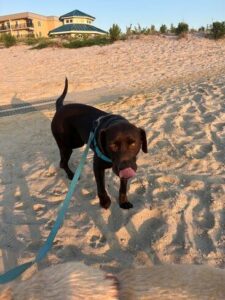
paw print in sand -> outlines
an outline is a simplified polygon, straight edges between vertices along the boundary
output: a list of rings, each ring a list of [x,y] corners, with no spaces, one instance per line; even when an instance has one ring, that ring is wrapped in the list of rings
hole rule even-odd
[[[94,235],[93,235],[90,240],[90,243],[89,244],[91,247],[97,249],[95,248],[100,248],[105,246],[107,241],[105,237],[104,236]]]

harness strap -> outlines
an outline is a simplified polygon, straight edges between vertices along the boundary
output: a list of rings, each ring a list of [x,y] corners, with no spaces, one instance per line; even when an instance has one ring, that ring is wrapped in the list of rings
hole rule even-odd
[[[79,164],[72,180],[64,202],[60,205],[58,214],[56,220],[52,229],[45,243],[40,249],[37,254],[34,260],[24,264],[18,266],[8,271],[0,276],[0,284],[4,284],[11,281],[15,279],[30,267],[34,264],[40,262],[46,255],[51,248],[56,235],[59,229],[62,225],[73,194],[81,173],[83,169],[84,165],[89,149],[94,137],[95,133],[91,132],[89,138],[88,142],[85,149],[83,153]]]
[[[104,161],[111,163],[112,163],[112,160],[102,153],[99,148],[96,141],[96,140],[95,136],[93,140],[94,150],[95,152],[98,157]]]

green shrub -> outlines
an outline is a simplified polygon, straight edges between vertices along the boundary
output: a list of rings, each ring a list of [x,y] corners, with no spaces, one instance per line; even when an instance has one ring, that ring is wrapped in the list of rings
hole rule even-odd
[[[210,32],[213,38],[216,39],[222,38],[225,34],[225,22],[214,22],[211,27],[211,28]]]
[[[34,40],[34,47],[30,48],[33,50],[34,49],[43,49],[49,47],[62,47],[62,44],[60,42],[52,40],[48,38],[41,38],[36,40],[39,42],[37,43],[36,44]]]
[[[156,25],[151,25],[150,30],[151,34],[155,34],[157,32],[155,26]]]
[[[32,46],[30,45],[35,45],[41,42],[40,39],[33,37],[29,37],[25,39],[24,42],[26,44]]]
[[[187,32],[183,32],[178,35],[178,39],[187,39],[188,35],[187,36]]]
[[[88,47],[96,45],[101,46],[107,45],[111,43],[111,42],[108,38],[104,37],[99,37],[91,39],[77,40],[79,39],[70,40],[69,42],[63,43],[63,47],[68,48],[75,48]]]
[[[152,34],[151,33],[151,29],[147,27],[141,27],[141,25],[139,24],[136,26],[132,27],[132,23],[129,27],[126,27],[126,31],[125,35],[122,35],[122,37],[120,39],[124,37],[124,39],[132,37],[136,37],[137,39],[137,36],[145,34],[144,35]]]
[[[110,40],[113,42],[119,40],[121,36],[121,31],[120,27],[116,24],[113,24],[111,28],[109,30]]]
[[[176,29],[173,24],[171,24],[170,28],[169,32],[170,30],[170,33],[174,33],[172,34],[176,33]]]
[[[133,32],[132,31],[132,24],[129,25],[131,26],[126,27],[126,31],[125,35],[128,39],[131,35],[132,37]]]
[[[8,48],[16,44],[16,38],[10,34],[3,34],[1,37],[1,41],[4,45],[7,49]]]
[[[205,32],[206,30],[204,26],[202,26],[197,30],[200,32]]]
[[[167,31],[167,27],[164,23],[163,25],[161,25],[160,29],[160,33],[163,34],[165,34]]]
[[[178,26],[175,31],[177,35],[179,35],[183,33],[187,33],[189,29],[189,27],[187,23],[182,22],[178,24]]]

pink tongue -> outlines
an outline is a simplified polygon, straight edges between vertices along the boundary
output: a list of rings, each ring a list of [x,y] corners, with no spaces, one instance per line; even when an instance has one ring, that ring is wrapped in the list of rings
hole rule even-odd
[[[119,177],[122,178],[128,179],[135,176],[136,174],[136,172],[131,168],[126,168],[122,170],[119,172]]]

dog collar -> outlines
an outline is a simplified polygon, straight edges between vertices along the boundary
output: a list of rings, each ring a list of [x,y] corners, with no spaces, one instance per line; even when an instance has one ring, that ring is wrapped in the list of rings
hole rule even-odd
[[[124,119],[123,117],[116,115],[111,114],[107,114],[107,115],[102,116],[97,119],[94,123],[94,127],[93,131],[92,131],[94,135],[93,144],[91,145],[91,149],[95,152],[98,157],[104,161],[110,163],[112,163],[112,160],[104,154],[103,154],[98,145],[96,139],[96,135],[99,129],[99,128],[102,124],[104,121],[104,126],[106,121],[106,125],[110,124],[112,121],[120,119]]]
[[[99,158],[106,162],[112,163],[112,160],[102,153],[99,148],[96,141],[95,137],[94,135],[93,143],[94,147],[94,151]]]

